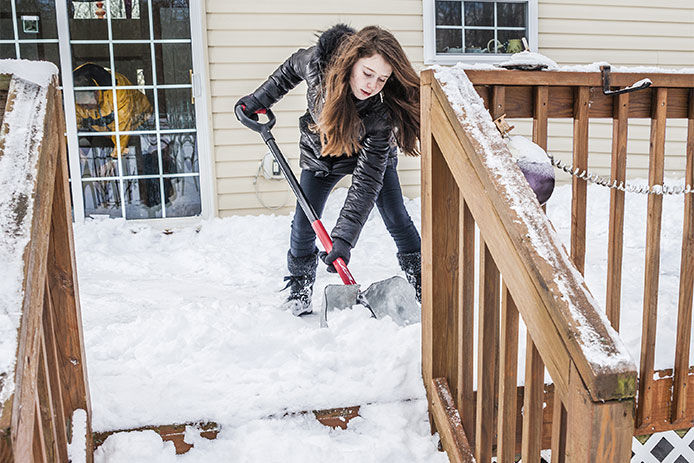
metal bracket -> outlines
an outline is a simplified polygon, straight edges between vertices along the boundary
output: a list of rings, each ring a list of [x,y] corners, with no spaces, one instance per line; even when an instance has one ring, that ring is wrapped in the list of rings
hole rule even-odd
[[[632,86],[617,90],[610,90],[610,79],[611,65],[604,65],[600,67],[601,71],[602,80],[603,88],[603,94],[608,95],[615,95],[632,92],[644,89],[650,87],[652,82],[649,80],[645,81],[640,85],[636,87]]]

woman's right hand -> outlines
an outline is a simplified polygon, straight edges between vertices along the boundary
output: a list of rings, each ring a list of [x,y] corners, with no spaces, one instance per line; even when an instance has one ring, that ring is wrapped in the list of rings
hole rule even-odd
[[[239,99],[235,105],[235,110],[237,106],[241,106],[245,115],[254,121],[258,121],[258,113],[263,113],[266,109],[262,104],[253,94],[249,94]]]

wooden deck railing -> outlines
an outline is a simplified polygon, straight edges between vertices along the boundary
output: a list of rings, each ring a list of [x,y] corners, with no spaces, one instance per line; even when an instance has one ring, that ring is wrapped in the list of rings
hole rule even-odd
[[[4,403],[0,403],[0,462],[68,462],[68,443],[73,440],[71,423],[74,410],[81,409],[86,412],[86,438],[86,459],[91,462],[91,411],[84,358],[81,318],[78,299],[64,129],[62,102],[56,79],[47,87],[42,87],[13,76],[4,75],[0,80],[0,101],[4,102],[0,110],[0,156],[16,156],[3,141],[14,130],[27,130],[31,133],[42,133],[32,196],[28,201],[33,201],[32,214],[23,216],[21,203],[16,206],[17,227],[24,221],[30,224],[30,240],[24,250],[24,298],[21,307],[16,308],[21,314],[14,382],[14,394]],[[18,96],[22,96],[21,105],[36,105],[41,98],[46,100],[45,118],[34,112],[28,127],[17,127],[7,123],[12,112],[21,110]],[[28,172],[17,172],[18,176],[34,175]]]
[[[495,129],[490,119],[485,127],[463,108],[453,108],[432,70],[422,72],[422,223],[423,283],[422,324],[423,374],[433,421],[451,461],[489,462],[495,454],[498,462],[513,462],[519,453],[524,461],[539,462],[541,448],[552,448],[552,462],[626,461],[630,458],[634,419],[634,398],[636,390],[636,367],[593,299],[582,278],[562,246],[497,132],[487,140],[479,139]],[[473,385],[475,296],[475,224],[479,229],[479,272],[477,348],[477,382]],[[524,388],[517,388],[519,315],[527,328]],[[531,99],[538,102],[531,114],[538,121],[547,120],[549,88],[540,86],[528,93]],[[503,88],[492,87],[489,98],[496,111],[508,101]],[[546,137],[546,126],[539,122],[535,128],[536,139]],[[545,388],[545,367],[554,386]],[[491,165],[502,165],[500,170],[491,169]]]
[[[662,185],[664,173],[666,129],[668,120],[678,119],[687,121],[685,184],[694,186],[694,74],[651,74],[612,73],[612,85],[623,87],[647,77],[654,83],[648,89],[616,96],[605,96],[602,91],[600,73],[469,71],[468,75],[494,117],[505,113],[508,118],[533,118],[533,137],[535,142],[547,148],[547,118],[573,118],[573,165],[585,169],[588,165],[589,141],[588,132],[589,120],[595,118],[609,118],[613,120],[610,181],[623,182],[626,176],[629,119],[650,119],[649,185]],[[694,427],[694,373],[689,356],[692,325],[692,290],[694,283],[694,206],[692,194],[685,194],[676,345],[674,355],[674,370],[654,371],[654,365],[658,299],[661,225],[663,195],[648,195],[641,349],[635,435]],[[619,331],[623,244],[625,217],[625,192],[612,188],[610,198],[606,285],[606,312],[614,328]],[[572,191],[571,256],[577,268],[583,273],[586,251],[586,215],[587,186],[585,181],[572,177]]]

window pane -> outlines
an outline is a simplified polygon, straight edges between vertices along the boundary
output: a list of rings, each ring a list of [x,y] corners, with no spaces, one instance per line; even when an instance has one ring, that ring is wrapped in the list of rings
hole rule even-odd
[[[117,181],[86,181],[82,183],[85,212],[85,216],[96,215],[107,215],[113,218],[122,216],[122,212],[120,206],[119,185]]]
[[[160,89],[158,92],[158,100],[160,116],[161,129],[195,129],[195,117],[194,106],[191,100],[191,88],[182,88],[178,89]]]
[[[10,0],[0,0],[0,39],[14,39],[14,33],[12,17],[12,10]],[[0,47],[6,46],[3,43]]]
[[[125,190],[125,199],[126,219],[151,218],[162,218],[160,187],[159,178],[147,179],[124,180]]]
[[[119,130],[127,132],[131,131],[156,130],[155,119],[153,116],[154,109],[153,104],[153,90],[148,89],[143,91],[136,89],[121,89],[116,91],[116,96],[118,103],[118,124]]]
[[[494,2],[465,2],[465,26],[494,26]]]
[[[198,176],[190,177],[164,178],[164,183],[166,202],[166,211],[167,217],[179,217],[199,215],[201,213],[200,190],[200,180]]]
[[[465,48],[466,53],[488,53],[488,44],[492,50],[493,48],[494,30],[465,30]]]
[[[167,43],[163,44],[156,44],[155,49],[157,64],[157,84],[190,84],[190,76],[189,72],[192,68],[191,47],[190,43],[176,44]]]
[[[463,53],[462,44],[462,30],[458,29],[436,29],[436,53]]]
[[[58,39],[55,11],[55,4],[54,0],[16,0],[17,17],[18,32],[19,38],[28,39]]]
[[[160,173],[158,157],[156,135],[154,134],[145,134],[141,135],[134,135],[129,138],[126,151],[125,149],[121,158],[124,165],[124,171],[126,176],[145,175],[157,175]]]
[[[150,38],[148,9],[146,0],[134,1],[130,0],[122,1],[112,0],[112,33],[114,39],[148,40]]]
[[[114,66],[119,86],[142,85],[153,85],[150,44],[113,44],[114,62]]]
[[[194,133],[182,133],[178,134],[162,134],[162,161],[165,174],[185,173],[198,172],[199,170],[197,153],[196,136]]]
[[[83,74],[91,76],[95,76],[99,85],[111,85],[110,76],[110,72],[106,69],[110,68],[109,50],[107,44],[72,44],[73,71],[77,79],[77,74]],[[85,65],[85,69],[79,70],[83,65]]]
[[[527,32],[524,30],[498,30],[498,38],[503,46],[500,52],[507,53],[518,53],[523,51],[524,47],[522,43],[522,37],[527,37]]]
[[[55,64],[59,68],[60,64],[59,49],[58,43],[20,43],[20,58],[30,60],[36,60],[49,61]]]
[[[501,3],[497,3],[498,27],[526,27],[526,13],[527,3]]]
[[[461,2],[457,1],[435,1],[436,11],[436,25],[453,25],[460,26],[462,25]]]
[[[116,157],[116,153],[112,137],[108,136],[86,136],[78,138],[81,172],[82,178],[114,177],[118,175]]]
[[[16,59],[16,51],[14,43],[0,43],[0,59]]]
[[[102,2],[68,1],[68,6],[69,28],[71,39],[88,40],[106,40],[108,37],[108,33],[105,7],[96,5]]]
[[[152,0],[154,32],[154,39],[179,39],[191,37],[190,29],[189,4],[188,0]]]

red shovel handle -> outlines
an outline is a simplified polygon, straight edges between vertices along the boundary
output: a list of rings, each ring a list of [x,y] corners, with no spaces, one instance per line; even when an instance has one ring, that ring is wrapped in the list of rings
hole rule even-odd
[[[331,239],[321,221],[317,218],[311,225],[317,235],[325,250],[328,254],[332,250],[333,244]],[[349,271],[346,264],[342,258],[337,258],[333,263],[333,264],[341,278],[343,283],[347,285],[351,285],[356,284],[356,282]]]

